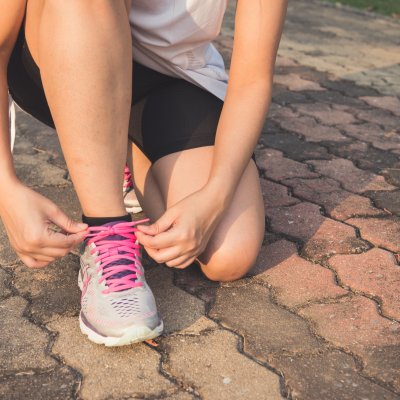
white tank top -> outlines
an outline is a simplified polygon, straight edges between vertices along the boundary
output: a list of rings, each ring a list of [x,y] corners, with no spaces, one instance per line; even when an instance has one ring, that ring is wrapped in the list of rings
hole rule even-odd
[[[133,58],[141,64],[165,74],[182,78],[192,82],[209,91],[221,99],[225,98],[228,78],[222,57],[211,41],[217,37],[220,31],[228,0],[133,0],[130,15],[130,19],[133,42]]]

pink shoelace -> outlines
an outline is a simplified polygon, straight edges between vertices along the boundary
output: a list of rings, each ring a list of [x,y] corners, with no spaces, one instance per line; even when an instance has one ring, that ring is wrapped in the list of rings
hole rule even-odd
[[[91,254],[98,252],[95,262],[100,262],[97,272],[103,271],[99,283],[106,280],[108,288],[102,291],[104,294],[120,291],[142,286],[141,282],[137,281],[137,276],[142,274],[138,266],[142,267],[140,259],[140,245],[136,243],[135,226],[141,223],[146,223],[148,219],[139,221],[118,223],[110,226],[89,227],[89,232],[85,237],[89,238],[87,245],[95,243],[96,247],[91,250]],[[126,274],[119,277],[117,275],[122,272]],[[118,235],[118,239],[110,238]]]
[[[126,164],[124,171],[124,175],[123,190],[125,193],[129,191],[132,187],[133,189],[133,184],[131,172],[128,166]]]

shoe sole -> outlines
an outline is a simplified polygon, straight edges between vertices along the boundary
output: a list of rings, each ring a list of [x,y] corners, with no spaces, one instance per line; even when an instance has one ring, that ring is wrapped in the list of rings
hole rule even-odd
[[[126,328],[122,336],[118,337],[107,336],[103,336],[93,330],[84,323],[80,313],[79,318],[80,329],[83,334],[87,336],[89,340],[97,344],[102,344],[109,347],[123,346],[141,342],[155,338],[161,335],[164,329],[163,321],[160,318],[160,324],[155,328],[153,330],[146,326],[135,326]],[[81,291],[83,286],[80,271],[78,277],[78,285]]]

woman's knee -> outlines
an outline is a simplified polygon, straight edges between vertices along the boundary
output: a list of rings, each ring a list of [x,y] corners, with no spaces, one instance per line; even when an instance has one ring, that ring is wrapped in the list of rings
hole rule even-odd
[[[258,256],[260,246],[252,246],[253,248],[245,252],[238,249],[235,251],[220,251],[212,256],[205,262],[201,261],[202,257],[200,257],[201,267],[202,271],[207,278],[213,281],[228,282],[237,280],[245,276],[254,265]]]

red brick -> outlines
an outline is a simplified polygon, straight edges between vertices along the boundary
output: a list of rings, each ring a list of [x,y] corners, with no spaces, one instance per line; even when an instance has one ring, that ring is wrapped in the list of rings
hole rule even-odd
[[[266,177],[275,180],[280,180],[295,177],[317,177],[318,175],[310,171],[306,164],[300,163],[284,157],[281,151],[270,149],[263,149],[256,152],[257,165],[265,172]]]
[[[269,180],[262,179],[260,180],[262,192],[264,200],[265,208],[277,207],[291,205],[296,204],[301,201],[292,196],[288,192],[288,188],[285,186],[269,181]]]
[[[365,96],[359,98],[372,106],[380,108],[389,111],[398,116],[400,116],[400,101],[397,97],[391,96]]]
[[[377,246],[385,248],[396,253],[400,252],[400,219],[393,217],[391,218],[353,218],[346,221],[346,222],[359,228],[362,237]]]
[[[361,240],[355,237],[355,230],[351,227],[336,221],[332,220],[321,215],[319,207],[314,204],[304,202],[293,206],[281,208],[275,208],[266,210],[266,214],[269,219],[272,230],[278,233],[283,233],[303,241],[302,255],[314,261],[318,261],[328,255],[338,253],[345,254],[358,252],[367,248],[367,245]]]
[[[311,179],[294,178],[283,181],[284,184],[290,186],[293,190],[294,195],[319,205],[323,206],[328,215],[335,219],[341,220],[345,220],[353,216],[362,215],[371,215],[371,216],[384,214],[384,211],[378,209],[372,206],[370,199],[359,195],[356,195],[341,189],[338,182],[330,178],[322,177],[323,178]]]
[[[340,296],[349,293],[336,284],[332,271],[317,264],[314,264],[298,256],[297,249],[295,244],[286,240],[280,240],[266,247],[266,252],[269,256],[264,264],[265,272],[258,275],[256,279],[267,282],[273,290],[275,296],[280,303],[290,307],[298,306],[307,302]]]
[[[370,172],[359,169],[349,160],[339,158],[328,160],[311,160],[307,162],[312,164],[317,172],[321,174],[332,178],[340,182],[345,189],[351,192],[362,193],[369,190],[381,191],[384,190],[393,190],[397,188],[387,183],[383,177]]]
[[[323,88],[317,83],[309,80],[302,79],[299,75],[291,73],[291,74],[284,75],[276,74],[274,77],[274,83],[277,83],[286,86],[289,90],[294,91],[303,91],[307,90],[318,91],[323,91],[327,90]]]
[[[294,118],[288,118],[278,122],[283,129],[294,132],[304,137],[308,141],[312,142],[329,141],[335,141],[339,142],[348,140],[345,136],[341,134],[337,128],[330,126],[324,126],[316,122],[313,118],[305,116]]]
[[[377,248],[375,248],[362,254],[354,255],[336,255],[329,259],[329,264],[337,273],[342,283],[353,289],[381,299],[382,303],[382,311],[387,316],[400,320],[400,269],[392,253]]]
[[[328,104],[322,103],[312,103],[308,104],[296,104],[295,107],[298,113],[310,116],[316,119],[323,124],[328,125],[338,125],[339,123],[344,124],[350,124],[356,122],[356,121],[353,115],[347,112],[338,110],[333,110]]]
[[[349,136],[370,143],[375,147],[382,150],[387,150],[396,149],[400,150],[400,134],[394,130],[386,130],[382,128],[375,124],[369,123],[364,123],[362,124],[348,124],[337,126],[341,129]]]
[[[360,296],[349,298],[344,298],[332,304],[320,304],[312,305],[301,310],[300,315],[312,320],[318,334],[334,345],[345,349],[361,358],[363,362],[363,373],[386,383],[398,391],[400,390],[400,371],[398,362],[400,354],[400,324],[382,317],[378,314],[377,307],[373,300]]]

